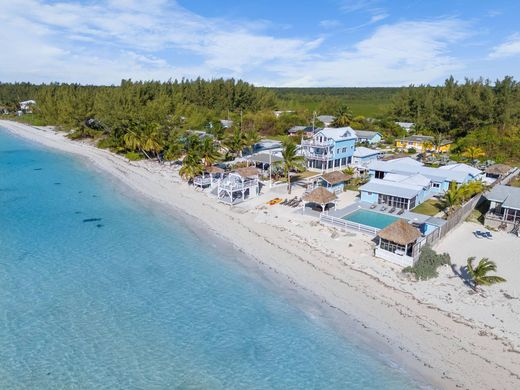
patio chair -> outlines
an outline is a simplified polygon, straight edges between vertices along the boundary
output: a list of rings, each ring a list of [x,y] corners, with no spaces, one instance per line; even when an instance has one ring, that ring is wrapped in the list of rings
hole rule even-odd
[[[486,232],[482,233],[482,236],[489,239],[492,239],[493,237],[491,233],[492,232]]]
[[[484,232],[479,231],[481,230],[476,230],[473,234],[476,236],[474,237],[481,238],[485,237],[484,234]]]

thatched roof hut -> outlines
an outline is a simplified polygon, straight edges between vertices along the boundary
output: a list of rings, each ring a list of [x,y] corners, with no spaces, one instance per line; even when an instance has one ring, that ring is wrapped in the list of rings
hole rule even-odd
[[[504,164],[495,164],[491,165],[485,169],[485,173],[491,175],[495,176],[499,176],[499,177],[507,175],[512,169],[512,167]]]
[[[334,202],[338,198],[335,194],[322,187],[318,187],[309,193],[304,195],[303,198],[304,201],[318,204],[323,205]]]
[[[418,229],[414,227],[403,219],[399,219],[399,220],[395,222],[378,232],[378,236],[383,239],[401,245],[407,245],[412,243],[416,241],[421,235]]]
[[[325,173],[321,175],[321,178],[325,181],[331,185],[334,185],[340,183],[345,182],[351,179],[353,177],[352,176],[344,174],[343,172],[339,171],[332,171],[334,172]]]
[[[204,169],[205,172],[209,174],[221,174],[225,172],[225,170],[219,167],[215,166],[209,166]]]
[[[255,167],[245,167],[241,168],[237,168],[235,171],[236,173],[242,177],[246,178],[247,177],[254,177],[259,175],[259,172],[257,168]]]

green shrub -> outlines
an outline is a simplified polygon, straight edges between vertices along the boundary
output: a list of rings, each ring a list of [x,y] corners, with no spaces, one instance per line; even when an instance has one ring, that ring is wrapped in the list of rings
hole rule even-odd
[[[418,153],[417,152],[417,150],[416,149],[412,147],[413,148],[408,148],[407,151],[407,153],[412,154]]]
[[[412,266],[407,267],[402,270],[402,272],[409,273],[413,273],[418,280],[427,280],[438,276],[437,270],[439,266],[446,264],[451,264],[450,256],[446,253],[442,254],[438,254],[432,249],[428,246],[424,246],[426,247],[422,248],[421,254],[417,262]]]
[[[129,152],[125,154],[125,157],[131,161],[137,161],[143,159],[143,157],[141,154],[134,152]]]

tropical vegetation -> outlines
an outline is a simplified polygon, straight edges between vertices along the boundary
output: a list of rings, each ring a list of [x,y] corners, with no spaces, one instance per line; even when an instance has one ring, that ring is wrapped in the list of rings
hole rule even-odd
[[[430,246],[426,246],[422,248],[420,256],[416,263],[412,266],[405,267],[401,272],[408,273],[414,274],[417,280],[427,280],[438,276],[438,272],[437,269],[441,266],[447,264],[451,264],[451,260],[449,254],[445,253],[441,254],[436,253]]]

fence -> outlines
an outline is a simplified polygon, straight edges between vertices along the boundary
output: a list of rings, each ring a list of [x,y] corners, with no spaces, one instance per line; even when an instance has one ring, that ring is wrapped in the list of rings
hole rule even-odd
[[[345,219],[335,217],[321,213],[320,216],[320,223],[325,224],[331,225],[337,227],[353,230],[371,235],[375,237],[380,229],[357,223],[345,220]]]

